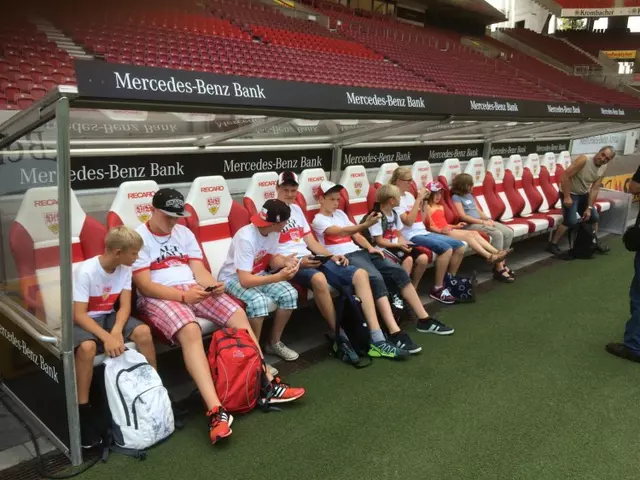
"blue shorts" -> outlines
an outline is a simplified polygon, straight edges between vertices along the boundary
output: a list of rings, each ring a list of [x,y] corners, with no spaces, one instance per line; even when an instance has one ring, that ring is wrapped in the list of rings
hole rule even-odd
[[[430,233],[427,235],[421,235],[413,236],[410,240],[410,242],[422,247],[426,247],[436,254],[440,255],[450,249],[455,250],[465,246],[463,242],[448,236],[436,233]]]
[[[358,268],[351,265],[346,267],[337,264],[333,260],[329,260],[317,268],[301,268],[291,281],[311,290],[311,283],[313,276],[319,273],[325,274],[328,284],[337,289],[341,286],[346,287],[351,287],[354,276]]]

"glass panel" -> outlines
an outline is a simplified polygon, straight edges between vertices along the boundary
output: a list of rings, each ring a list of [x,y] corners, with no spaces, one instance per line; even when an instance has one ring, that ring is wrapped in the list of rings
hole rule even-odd
[[[182,147],[196,145],[210,145],[230,137],[244,135],[253,130],[274,122],[274,117],[239,115],[182,113],[178,112],[155,112],[102,109],[98,110],[84,109],[72,109],[70,127],[71,147],[76,150],[103,147],[147,147],[151,146],[168,147]],[[276,118],[275,121],[285,121]]]
[[[0,152],[0,373],[4,386],[40,419],[59,441],[57,445],[69,445],[63,371],[58,345],[61,338],[61,306],[59,264],[59,215],[56,161],[56,121],[36,129],[20,138]],[[79,230],[80,222],[76,222],[75,231]]]
[[[55,121],[42,126],[20,138],[0,153],[0,219],[3,261],[0,275],[3,281],[3,292],[14,302],[35,316],[40,321],[35,327],[48,334],[60,335],[59,243],[58,202],[55,141],[57,132]]]

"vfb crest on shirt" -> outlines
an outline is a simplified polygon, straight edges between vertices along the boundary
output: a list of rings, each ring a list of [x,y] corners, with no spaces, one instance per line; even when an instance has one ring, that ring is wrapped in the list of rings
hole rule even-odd
[[[290,230],[290,234],[291,240],[295,242],[299,242],[301,238],[299,229],[295,228]]]
[[[112,287],[110,286],[104,286],[102,292],[101,296],[103,301],[106,301],[109,297],[111,293]]]
[[[136,216],[141,223],[146,223],[150,218],[152,214],[152,208],[151,204],[145,203],[143,204],[137,204],[135,207],[135,212]]]
[[[354,182],[354,186],[356,194],[357,195],[359,196],[362,191],[362,186],[363,186],[362,182],[358,181],[356,182]]]
[[[54,234],[57,235],[59,234],[59,216],[57,212],[44,213],[44,219],[46,227]]]
[[[213,215],[215,215],[219,210],[221,201],[221,197],[217,196],[218,197],[211,197],[207,198],[207,208],[209,212]]]

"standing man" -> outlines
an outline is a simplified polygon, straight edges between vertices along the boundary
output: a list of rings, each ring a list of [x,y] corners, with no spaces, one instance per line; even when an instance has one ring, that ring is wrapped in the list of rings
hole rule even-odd
[[[635,253],[634,266],[634,276],[630,288],[630,305],[631,317],[626,324],[623,343],[609,343],[606,347],[607,352],[619,357],[625,359],[640,363],[640,251]],[[640,193],[640,167],[638,167],[629,185],[629,193],[634,194]]]
[[[562,251],[558,248],[558,242],[567,230],[574,227],[580,222],[586,222],[594,225],[596,233],[599,216],[594,204],[599,192],[602,181],[605,175],[608,164],[616,155],[615,149],[611,146],[605,146],[591,159],[584,155],[579,156],[565,171],[560,180],[560,194],[562,202],[563,222],[556,230],[547,248],[549,252],[556,256],[562,255]],[[606,253],[608,248],[598,243],[597,250],[601,253]]]

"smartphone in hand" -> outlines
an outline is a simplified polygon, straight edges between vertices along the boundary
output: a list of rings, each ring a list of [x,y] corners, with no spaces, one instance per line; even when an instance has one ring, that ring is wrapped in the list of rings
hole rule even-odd
[[[222,282],[218,282],[218,283],[209,286],[205,288],[205,292],[209,293],[216,289],[216,288],[222,284]]]
[[[333,256],[331,255],[313,255],[311,258],[312,260],[321,262],[323,264],[330,260]]]

